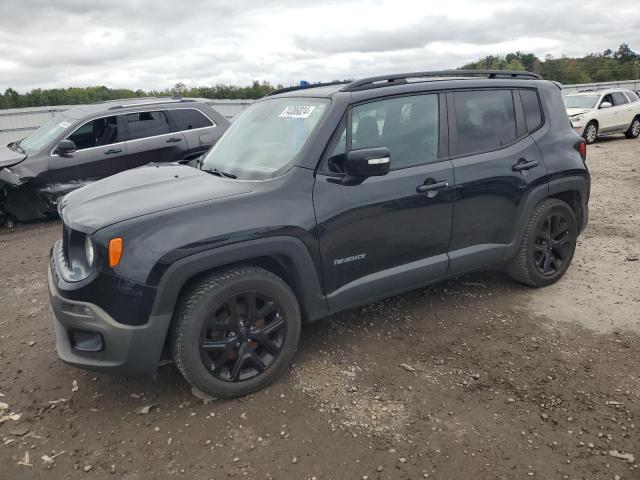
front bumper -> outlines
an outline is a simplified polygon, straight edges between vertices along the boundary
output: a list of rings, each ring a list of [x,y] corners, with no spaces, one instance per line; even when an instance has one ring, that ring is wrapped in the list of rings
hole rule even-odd
[[[104,371],[129,375],[151,374],[155,371],[161,357],[168,328],[171,319],[170,315],[151,316],[144,325],[126,325],[116,321],[100,307],[92,303],[65,298],[55,282],[50,261],[48,277],[50,300],[56,337],[56,349],[59,356],[63,361],[73,366],[98,371]],[[100,339],[100,343],[94,343],[95,351],[88,351],[77,343],[78,331],[83,336],[93,336]]]

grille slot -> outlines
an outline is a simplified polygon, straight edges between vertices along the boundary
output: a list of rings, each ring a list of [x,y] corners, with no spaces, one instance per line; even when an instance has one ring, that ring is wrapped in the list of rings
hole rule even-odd
[[[62,248],[63,260],[65,265],[69,267],[69,247],[71,240],[71,235],[72,231],[67,225],[63,223]]]

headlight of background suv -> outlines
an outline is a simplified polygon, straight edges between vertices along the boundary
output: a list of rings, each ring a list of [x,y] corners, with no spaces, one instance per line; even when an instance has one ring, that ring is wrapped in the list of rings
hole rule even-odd
[[[87,262],[89,266],[92,266],[94,259],[94,249],[93,244],[89,235],[86,235],[85,240],[85,254]]]
[[[578,116],[571,117],[571,120],[573,124],[581,123],[582,121],[582,116],[578,115]]]

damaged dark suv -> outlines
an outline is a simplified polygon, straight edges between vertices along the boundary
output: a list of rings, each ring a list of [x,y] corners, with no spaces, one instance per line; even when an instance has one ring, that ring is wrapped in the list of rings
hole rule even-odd
[[[68,364],[90,369],[131,374],[153,374],[162,358],[171,356],[180,372],[196,388],[217,397],[241,396],[265,386],[286,370],[292,360],[304,322],[474,270],[499,266],[523,284],[541,288],[558,280],[569,268],[579,234],[587,224],[590,186],[585,141],[570,127],[558,85],[526,72],[448,71],[376,77],[348,83],[278,91],[253,104],[236,120],[217,144],[196,165],[154,164],[127,171],[72,192],[62,200],[63,238],[54,245],[50,255],[49,284],[59,356]]]
[[[152,162],[171,162],[192,160],[208,150],[228,128],[230,122],[201,100],[183,98],[152,98],[148,98],[112,101],[78,107],[65,111],[22,140],[0,147],[0,223],[3,215],[22,221],[34,220],[56,211],[57,202],[64,194],[99,179]]]

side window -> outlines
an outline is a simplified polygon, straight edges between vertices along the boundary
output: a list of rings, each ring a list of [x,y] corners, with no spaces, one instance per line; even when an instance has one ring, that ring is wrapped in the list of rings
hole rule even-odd
[[[170,115],[176,125],[178,131],[190,130],[195,129],[214,126],[214,124],[203,113],[196,109],[179,109],[169,110]]]
[[[605,95],[600,104],[600,105],[605,102],[607,102],[611,104],[612,106],[615,105],[611,94],[606,94],[608,95]]]
[[[439,117],[438,98],[437,94],[428,94],[394,98],[360,105],[353,108],[351,118],[351,144],[350,149],[359,149],[377,147],[387,147],[391,154],[391,168],[395,169],[433,162],[437,159],[439,131]]]
[[[542,123],[542,114],[539,100],[537,92],[533,90],[520,90],[520,97],[521,95],[523,109],[528,132],[530,133],[537,129]]]
[[[636,93],[629,91],[630,92],[626,92],[627,97],[628,97],[630,102],[637,102],[639,99],[638,95]]]
[[[129,136],[129,140],[133,140],[170,133],[171,131],[165,112],[161,111],[154,111],[152,112],[142,112],[127,114],[126,116]]]
[[[614,102],[614,106],[617,106],[622,105],[628,103],[628,101],[626,97],[620,92],[613,92],[612,95]]]
[[[513,98],[510,90],[485,90],[483,91],[468,91],[454,92],[454,97],[457,131],[457,154],[467,154],[495,149],[508,144],[516,139],[516,125]]]
[[[89,121],[77,129],[67,138],[75,143],[77,150],[79,150],[112,144],[118,141],[118,128],[116,116],[112,116]]]

